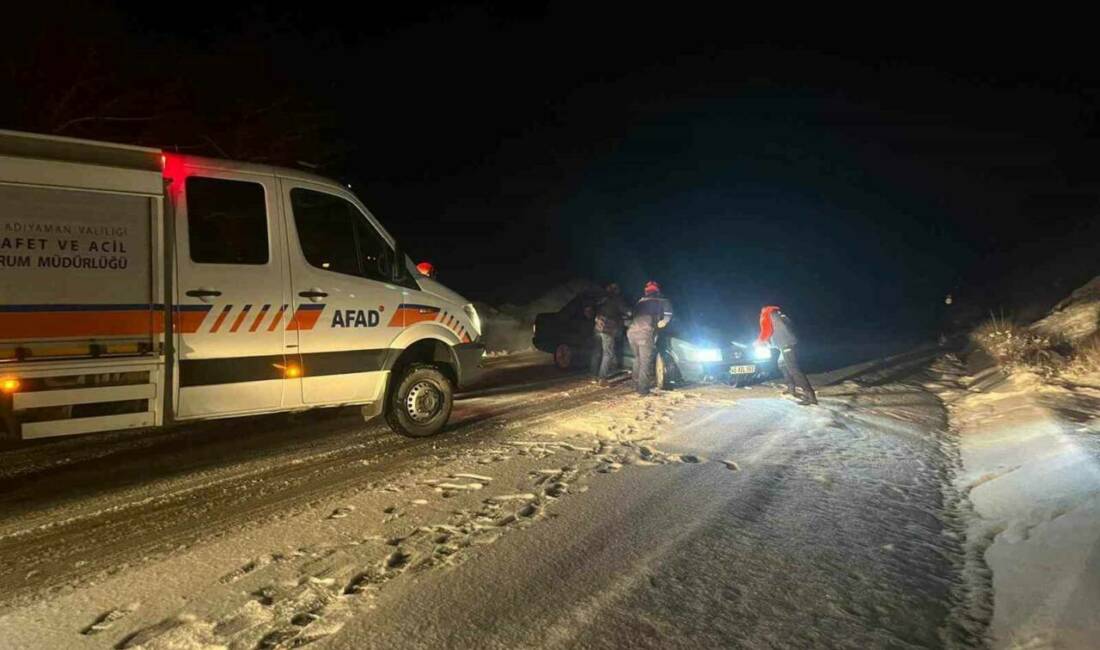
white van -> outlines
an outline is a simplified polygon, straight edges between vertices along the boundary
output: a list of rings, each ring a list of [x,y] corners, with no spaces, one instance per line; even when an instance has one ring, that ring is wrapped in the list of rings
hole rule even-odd
[[[438,433],[449,417],[454,389],[472,380],[483,356],[479,318],[469,301],[416,271],[394,240],[350,191],[335,182],[296,170],[178,155],[152,149],[0,131],[0,417],[6,437],[26,439],[340,405],[362,405],[366,418],[382,415],[396,432],[416,436]]]

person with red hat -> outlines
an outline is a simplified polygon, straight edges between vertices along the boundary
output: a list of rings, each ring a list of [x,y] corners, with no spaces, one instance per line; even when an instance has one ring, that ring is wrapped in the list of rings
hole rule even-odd
[[[656,358],[656,342],[658,330],[667,326],[673,315],[671,303],[661,294],[661,289],[658,283],[651,280],[645,285],[643,297],[638,301],[633,311],[633,316],[627,332],[627,338],[634,355],[634,362],[632,374],[638,394],[643,396],[648,395],[652,387]]]
[[[798,396],[798,388],[802,393],[799,400],[802,405],[812,405],[818,403],[815,392],[805,373],[801,370],[795,350],[798,342],[789,318],[776,306],[766,306],[761,309],[760,320],[760,333],[757,340],[757,345],[769,345],[780,350],[779,366],[787,383],[790,394]]]

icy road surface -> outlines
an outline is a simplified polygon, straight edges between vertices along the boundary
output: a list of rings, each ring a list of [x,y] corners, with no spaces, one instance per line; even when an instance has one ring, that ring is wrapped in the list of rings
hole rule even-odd
[[[968,619],[963,552],[951,483],[956,461],[939,400],[920,386],[919,371],[885,371],[823,390],[821,407],[801,408],[767,388],[703,387],[638,399],[622,385],[604,390],[544,368],[502,367],[497,385],[466,396],[456,407],[456,424],[448,435],[429,440],[403,440],[344,415],[254,420],[144,438],[112,437],[93,445],[66,440],[47,455],[41,447],[5,453],[0,530],[0,637],[11,647],[126,648],[427,647],[940,647],[972,644],[984,623]]]

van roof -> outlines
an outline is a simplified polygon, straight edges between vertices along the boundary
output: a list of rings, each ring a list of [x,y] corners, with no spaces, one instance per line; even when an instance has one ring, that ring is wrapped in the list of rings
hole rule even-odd
[[[339,184],[332,179],[298,169],[224,159],[177,154],[165,151],[165,155],[183,160],[189,165],[226,171],[252,173],[276,176],[289,179],[300,180],[329,185]]]
[[[161,155],[181,158],[194,165],[215,169],[263,174],[324,184],[339,184],[331,179],[298,169],[237,161],[178,154],[161,149],[58,136],[4,130],[0,130],[0,156],[5,156],[90,164],[129,169],[160,172],[162,168]]]
[[[91,164],[148,171],[160,171],[160,151],[150,148],[93,141],[66,137],[0,130],[0,155],[16,157]]]

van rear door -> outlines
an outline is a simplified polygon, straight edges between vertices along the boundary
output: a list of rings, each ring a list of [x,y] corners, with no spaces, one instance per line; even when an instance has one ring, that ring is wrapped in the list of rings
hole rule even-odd
[[[165,173],[173,178],[169,193],[175,200],[176,271],[174,327],[177,335],[178,379],[177,417],[181,419],[224,416],[276,410],[283,406],[284,377],[288,372],[283,342],[290,315],[284,238],[274,175],[223,170],[188,164],[185,157],[182,164],[171,159]]]

